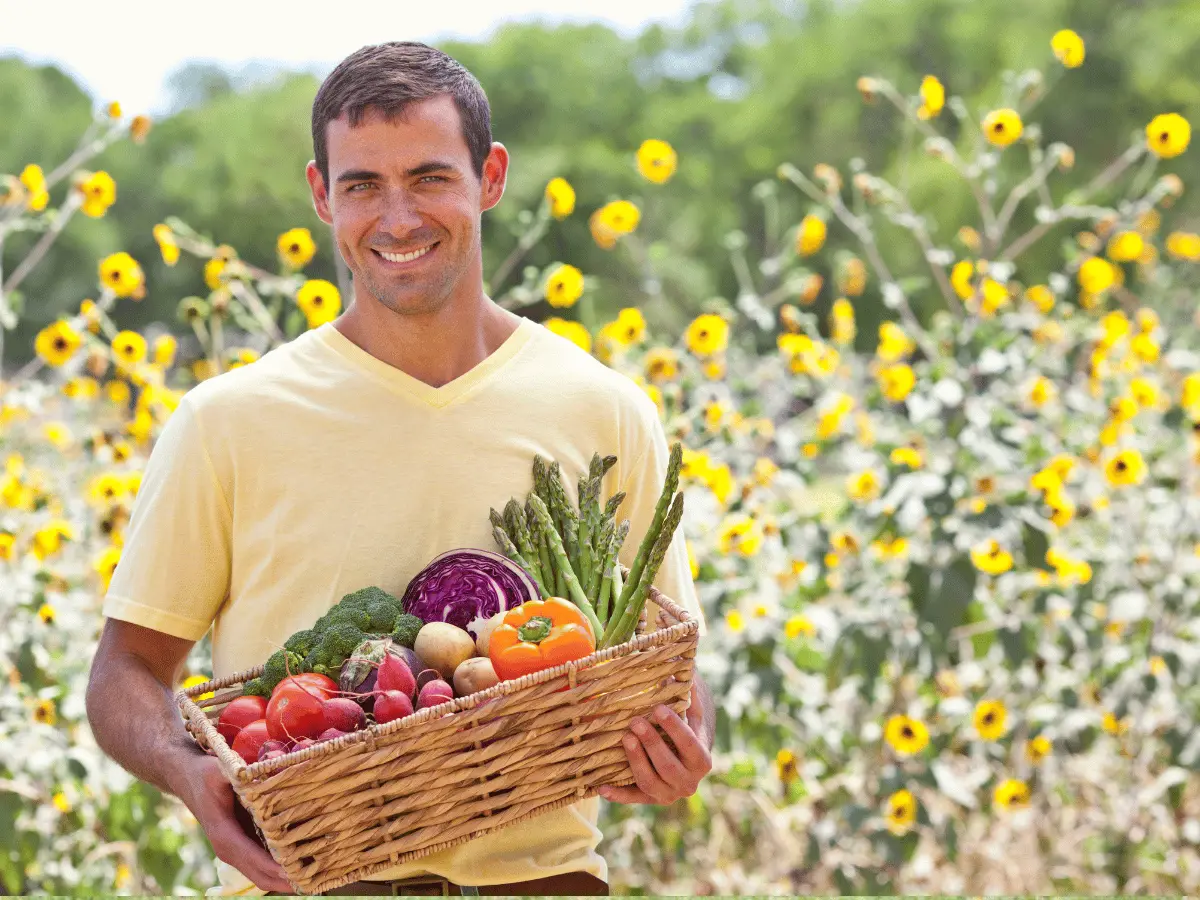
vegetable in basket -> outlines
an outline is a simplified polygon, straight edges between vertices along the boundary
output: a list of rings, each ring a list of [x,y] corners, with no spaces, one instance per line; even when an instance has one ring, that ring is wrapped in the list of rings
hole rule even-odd
[[[626,578],[618,557],[630,530],[629,519],[616,523],[616,513],[626,494],[617,493],[600,506],[601,481],[617,459],[593,454],[588,470],[580,477],[575,507],[562,480],[560,465],[535,455],[533,466],[533,487],[523,508],[514,497],[506,506],[503,514],[490,510],[494,538],[504,554],[536,583],[540,598],[561,597],[572,601],[591,623],[599,649],[606,649],[630,640],[634,635],[652,585],[682,517],[683,495],[678,490],[683,445],[676,443],[671,447],[666,478],[650,525]]]
[[[503,680],[509,680],[569,662],[585,658],[595,651],[595,636],[590,621],[580,609],[563,598],[552,597],[545,600],[529,601],[506,615],[503,623],[492,632],[489,647],[489,656],[498,677]]]
[[[412,579],[402,598],[403,611],[417,617],[426,623],[444,622],[472,632],[471,623],[481,623],[499,612],[518,606],[527,600],[537,598],[537,587],[526,572],[510,560],[493,552],[475,549],[459,549],[440,554]]]

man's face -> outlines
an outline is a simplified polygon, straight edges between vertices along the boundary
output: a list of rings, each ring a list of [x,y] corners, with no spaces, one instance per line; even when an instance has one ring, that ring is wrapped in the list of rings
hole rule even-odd
[[[408,106],[402,119],[392,123],[373,110],[353,129],[345,116],[329,123],[326,134],[329,180],[327,186],[313,162],[309,164],[307,175],[319,216],[332,225],[337,246],[354,276],[360,297],[363,289],[389,309],[401,315],[428,315],[446,306],[460,292],[480,289],[480,213],[496,204],[503,193],[508,158],[503,146],[494,143],[481,179],[473,169],[456,106],[448,94]]]

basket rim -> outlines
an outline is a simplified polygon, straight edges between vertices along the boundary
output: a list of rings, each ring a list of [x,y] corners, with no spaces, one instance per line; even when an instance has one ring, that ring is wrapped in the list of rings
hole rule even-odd
[[[698,636],[699,621],[686,610],[651,586],[648,599],[678,623],[656,629],[604,650],[598,650],[586,657],[514,679],[502,681],[493,687],[428,708],[391,722],[371,725],[350,734],[272,759],[249,764],[232,750],[194,698],[200,695],[243,684],[261,674],[266,664],[175,692],[175,700],[186,720],[202,731],[210,747],[226,764],[233,779],[243,784],[267,779],[287,768],[332,754],[346,747],[361,744],[373,744],[376,740],[451,714],[475,708],[494,699],[511,695],[565,676],[573,688],[577,672],[641,651]]]

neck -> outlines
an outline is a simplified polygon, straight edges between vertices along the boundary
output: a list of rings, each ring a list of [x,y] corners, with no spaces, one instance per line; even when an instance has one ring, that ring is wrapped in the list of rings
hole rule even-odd
[[[358,297],[357,290],[355,299],[347,310],[333,323],[339,332],[369,354],[431,387],[439,388],[465,374],[497,350],[515,330],[521,317],[502,308],[481,292],[468,303],[453,303],[430,314],[418,316],[401,316],[370,297]]]

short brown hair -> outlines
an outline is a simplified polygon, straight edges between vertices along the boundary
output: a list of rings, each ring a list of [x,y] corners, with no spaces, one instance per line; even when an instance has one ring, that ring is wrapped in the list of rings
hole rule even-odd
[[[323,82],[315,97],[312,110],[312,132],[316,164],[327,187],[330,182],[326,136],[327,124],[346,113],[351,127],[358,126],[370,108],[382,112],[390,122],[400,118],[409,105],[444,94],[451,94],[459,112],[464,136],[476,174],[481,175],[492,144],[489,104],[485,92],[472,74],[448,54],[418,42],[389,42],[364,47],[342,60]]]

